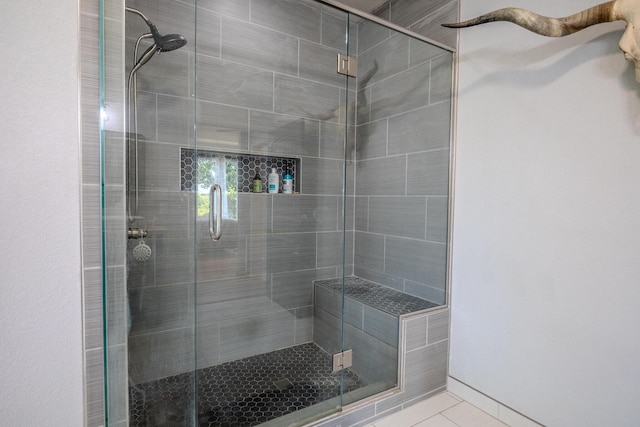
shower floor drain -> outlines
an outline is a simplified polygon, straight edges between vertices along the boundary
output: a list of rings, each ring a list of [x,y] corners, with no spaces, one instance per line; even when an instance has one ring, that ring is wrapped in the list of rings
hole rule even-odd
[[[274,382],[274,384],[277,390],[283,390],[288,389],[294,386],[292,382],[287,379],[281,379],[281,380]]]
[[[309,343],[198,370],[192,373],[179,375],[130,387],[130,427],[172,426],[191,427],[189,414],[198,413],[197,427],[245,427],[254,426],[337,396],[340,392],[340,373],[332,374],[332,357],[313,343]],[[367,385],[353,373],[347,369],[344,378],[346,393]]]

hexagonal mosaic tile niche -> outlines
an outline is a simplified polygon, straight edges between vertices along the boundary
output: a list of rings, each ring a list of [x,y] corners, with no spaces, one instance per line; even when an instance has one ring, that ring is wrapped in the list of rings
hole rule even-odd
[[[181,148],[181,191],[195,191],[199,190],[198,186],[208,188],[214,179],[218,180],[224,179],[229,187],[237,183],[237,192],[252,192],[252,186],[254,178],[258,173],[263,183],[261,192],[266,193],[267,176],[274,167],[280,178],[280,192],[282,192],[282,175],[288,170],[293,177],[293,192],[300,192],[299,182],[297,178],[300,167],[300,159],[270,156],[261,156],[238,153],[229,153]]]

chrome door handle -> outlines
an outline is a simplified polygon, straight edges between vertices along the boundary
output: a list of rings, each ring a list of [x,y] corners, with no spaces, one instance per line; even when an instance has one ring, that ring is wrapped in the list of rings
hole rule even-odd
[[[210,187],[209,196],[209,233],[212,240],[216,241],[220,239],[222,232],[222,194],[220,184],[214,184]],[[216,194],[216,208],[214,214],[214,194]]]

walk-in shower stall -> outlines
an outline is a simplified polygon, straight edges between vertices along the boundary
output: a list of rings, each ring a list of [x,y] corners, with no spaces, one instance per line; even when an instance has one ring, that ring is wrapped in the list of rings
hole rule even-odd
[[[403,345],[400,322],[412,313],[429,313],[446,303],[453,52],[436,44],[330,2],[307,0],[129,0],[102,2],[101,52],[103,227],[107,425],[112,426],[205,426],[306,425],[365,401],[403,389],[400,379]]]

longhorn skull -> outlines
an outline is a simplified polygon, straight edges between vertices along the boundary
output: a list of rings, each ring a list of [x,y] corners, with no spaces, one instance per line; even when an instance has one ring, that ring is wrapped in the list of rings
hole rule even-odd
[[[640,83],[640,0],[616,0],[597,5],[573,15],[562,18],[553,18],[545,17],[524,9],[516,8],[507,8],[496,10],[467,21],[451,24],[443,24],[443,26],[451,28],[463,28],[490,22],[501,21],[511,22],[538,34],[550,37],[560,37],[572,34],[583,29],[596,24],[621,20],[626,21],[626,29],[619,43],[620,48],[624,54],[626,60],[634,62],[636,82]]]

